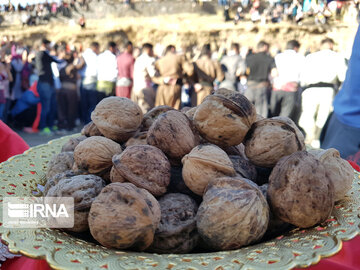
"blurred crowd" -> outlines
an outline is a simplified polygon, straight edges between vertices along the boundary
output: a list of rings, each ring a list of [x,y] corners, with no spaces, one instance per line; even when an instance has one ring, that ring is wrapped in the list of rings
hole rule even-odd
[[[87,48],[83,49],[81,45],[75,46],[63,42],[54,44],[44,38],[39,46],[32,48],[25,46],[20,42],[3,41],[1,45],[0,82],[0,119],[16,129],[23,129],[27,132],[39,132],[46,135],[55,132],[65,134],[81,124],[85,124],[91,121],[91,113],[99,101],[106,97],[115,95],[130,98],[138,104],[144,113],[159,105],[167,105],[177,109],[196,106],[215,89],[225,88],[242,93],[254,104],[259,115],[263,117],[282,116],[289,117],[302,128],[306,136],[306,142],[317,148],[320,144],[321,132],[332,110],[332,101],[345,77],[347,66],[346,61],[342,55],[334,50],[334,40],[326,38],[319,45],[320,51],[308,52],[306,56],[298,52],[301,45],[297,40],[289,40],[283,50],[271,56],[270,49],[271,45],[262,40],[255,48],[243,49],[237,43],[233,43],[228,48],[217,51],[212,50],[209,44],[184,48],[177,48],[171,44],[166,47],[159,44],[144,43],[140,48],[135,46],[129,41],[120,46],[113,42],[109,42],[104,50],[100,52],[100,43],[94,42]]]
[[[224,8],[224,18],[226,22],[233,18],[235,24],[242,20],[248,18],[255,23],[257,22],[268,23],[278,23],[282,21],[292,21],[301,25],[305,18],[313,18],[313,22],[317,24],[326,24],[331,19],[338,21],[343,21],[344,17],[356,17],[359,21],[359,0],[341,1],[343,0],[317,0],[271,0],[267,1],[253,0],[219,0],[219,4]]]

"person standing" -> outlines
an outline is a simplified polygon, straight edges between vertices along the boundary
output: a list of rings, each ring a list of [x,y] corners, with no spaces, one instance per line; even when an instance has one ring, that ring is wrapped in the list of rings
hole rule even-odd
[[[100,102],[104,98],[108,96],[114,95],[115,89],[115,84],[117,77],[118,73],[117,66],[117,61],[116,56],[117,46],[115,42],[109,42],[106,50],[98,56],[97,71],[98,80],[96,88],[98,92],[98,98],[97,102]]]
[[[12,80],[12,75],[10,71],[10,69],[7,63],[6,63],[3,58],[0,64],[0,120],[4,120],[4,112],[6,104],[6,98],[9,94],[9,84]]]
[[[134,65],[135,59],[132,54],[133,52],[133,45],[131,41],[127,42],[125,51],[121,54],[117,56],[117,63],[118,75],[116,83],[116,96],[130,98],[131,96],[131,91],[133,84],[133,79]]]
[[[360,83],[360,79],[359,75],[360,69],[360,27],[358,27],[357,33],[355,38],[347,72],[346,77],[341,89],[335,97],[333,102],[334,112],[331,117],[322,143],[321,148],[326,149],[331,148],[335,148],[339,151],[342,158],[351,160],[360,165]]]
[[[49,53],[50,45],[50,41],[46,39],[43,39],[39,52],[36,53],[35,60],[35,66],[39,77],[37,85],[37,90],[39,94],[40,98],[40,102],[42,107],[41,113],[41,117],[39,127],[42,133],[43,134],[48,135],[52,133],[51,129],[54,125],[55,116],[52,114],[51,109],[56,107],[56,94],[55,92],[53,75],[51,67],[52,62],[60,63],[63,61],[53,58]]]
[[[230,49],[230,50],[227,55],[222,58],[220,62],[222,70],[223,70],[225,77],[224,82],[223,80],[219,86],[219,88],[226,88],[230,90],[237,91],[239,90],[237,86],[239,79],[238,81],[239,76],[245,74],[246,68],[245,62],[243,58],[241,57],[240,52],[240,47],[238,43],[232,43]]]
[[[140,56],[135,60],[133,76],[134,81],[131,95],[131,99],[139,105],[143,113],[147,112],[154,107],[155,99],[155,91],[152,85],[152,79],[156,75],[155,64],[155,58],[153,52],[153,45],[149,43],[145,43],[142,48],[142,52]]]
[[[181,93],[182,79],[184,74],[191,76],[193,73],[193,65],[187,61],[183,55],[177,55],[175,46],[169,44],[165,51],[165,55],[155,63],[155,67],[160,75],[153,79],[158,80],[159,84],[156,95],[155,106],[163,105],[167,105],[176,109],[180,109],[181,103]]]
[[[78,109],[77,81],[79,75],[76,66],[73,64],[74,60],[72,53],[66,53],[65,57],[66,65],[59,70],[59,76],[61,84],[61,89],[58,95],[58,109],[59,129],[71,131],[76,127],[75,122],[77,117]]]
[[[257,46],[257,53],[251,54],[247,56],[246,61],[246,65],[247,69],[246,72],[248,76],[248,81],[247,88],[244,94],[255,106],[257,113],[264,117],[268,117],[268,108],[269,92],[270,84],[269,77],[275,77],[277,74],[274,58],[269,55],[269,44],[263,41],[260,41]]]
[[[291,118],[296,124],[300,116],[301,106],[300,80],[300,76],[304,63],[305,57],[298,53],[301,44],[295,40],[291,40],[287,42],[286,49],[283,53],[280,53],[275,56],[275,62],[278,73],[278,76],[274,78],[273,89],[271,95],[270,106],[271,116],[283,116]]]
[[[80,90],[80,102],[81,112],[84,124],[90,123],[91,119],[91,113],[95,108],[98,102],[98,93],[96,89],[97,81],[97,70],[98,64],[97,60],[99,52],[99,43],[95,42],[92,42],[89,48],[84,51],[80,60],[79,67],[83,69],[81,71],[83,75]]]
[[[302,93],[302,113],[300,117],[299,124],[306,134],[305,142],[316,148],[320,147],[320,142],[319,140],[321,131],[332,109],[332,104],[335,93],[335,85],[338,81],[342,82],[345,78],[347,68],[345,60],[342,56],[333,50],[334,42],[331,38],[327,38],[321,41],[321,50],[306,56],[303,70],[300,77],[304,90]]]
[[[196,94],[194,98],[192,98],[192,106],[196,106],[200,104],[206,96],[210,95],[214,87],[215,80],[221,82],[224,78],[224,74],[219,63],[219,62],[211,59],[211,55],[210,44],[207,44],[203,46],[199,59],[195,61],[194,66],[194,71],[197,78],[196,81],[199,82],[194,85],[195,92]]]

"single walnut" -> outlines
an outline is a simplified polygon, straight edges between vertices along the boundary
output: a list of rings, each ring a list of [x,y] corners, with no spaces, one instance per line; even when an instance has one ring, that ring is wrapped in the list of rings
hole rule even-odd
[[[80,136],[76,137],[73,137],[69,139],[69,141],[64,144],[61,150],[61,152],[73,152],[76,146],[82,141],[86,139],[86,136]]]
[[[141,131],[148,131],[151,126],[155,121],[161,114],[171,110],[173,110],[175,109],[171,107],[166,105],[163,105],[155,107],[149,111],[144,115],[141,127]]]
[[[277,162],[283,157],[305,149],[304,137],[301,132],[296,126],[292,120],[286,117],[275,117],[273,118],[260,120],[254,123],[247,135],[244,142],[245,146],[245,154],[254,165],[262,167],[274,167]]]
[[[147,143],[147,132],[138,132],[126,142],[125,147],[128,147],[134,145],[146,145]]]
[[[74,154],[75,165],[74,171],[79,170],[84,170],[92,174],[102,175],[110,170],[112,166],[112,158],[113,156],[122,152],[120,145],[113,141],[107,138],[99,136],[92,136],[81,142],[79,144],[75,149]]]
[[[196,227],[196,214],[198,207],[195,201],[187,195],[178,193],[169,193],[160,198],[159,202],[161,210],[161,219],[160,224],[155,233],[154,240],[148,251],[159,253],[188,253],[192,251],[197,244],[199,238]]]
[[[277,163],[272,172],[269,179],[268,193],[268,197],[272,211],[280,219],[301,228],[306,228],[311,227],[326,220],[331,213],[334,203],[334,188],[332,183],[328,178],[324,166],[312,155],[305,151],[300,151],[288,156],[284,157]]]
[[[43,194],[45,194],[46,195],[49,189],[57,184],[60,180],[70,178],[76,175],[72,170],[67,170],[67,171],[59,173],[48,179],[47,180],[46,185],[45,183]]]
[[[223,146],[231,146],[240,144],[253,123],[256,119],[256,113],[255,108],[249,100],[244,96],[237,92],[224,89],[221,89],[212,95],[207,96],[197,109],[194,116],[194,123],[200,134],[203,137],[208,141],[215,144]]]
[[[171,166],[165,154],[159,149],[153,146],[147,145],[135,145],[126,148],[121,154],[113,156],[113,171],[111,179],[112,182],[123,182],[125,181],[130,182],[137,186],[145,189],[155,196],[160,196],[165,193],[170,181],[170,172]],[[117,177],[114,176],[115,174],[119,176],[119,181],[117,181]]]
[[[133,136],[139,127],[143,119],[143,115],[140,107],[135,103],[129,99],[121,97],[108,97],[99,102],[94,110],[91,115],[91,119],[95,124],[102,134],[108,138],[120,143],[126,142],[129,138]]]
[[[74,162],[74,156],[73,152],[63,152],[61,153],[53,156],[49,163],[48,162],[47,169],[46,178],[49,179],[56,175],[56,174],[64,172],[69,170],[72,169]]]
[[[327,150],[317,149],[319,150],[309,150],[309,153],[315,156],[321,163],[325,167],[326,173],[328,177],[332,183],[334,187],[334,198],[336,202],[344,198],[346,194],[351,188],[353,182],[354,176],[354,171],[350,164],[345,160],[341,158],[338,150],[331,148]]]
[[[66,230],[77,232],[82,232],[88,230],[89,226],[87,220],[89,212],[91,205],[94,200],[105,186],[104,180],[97,176],[93,175],[79,175],[69,178],[61,179],[55,186],[51,187],[47,193],[47,197],[74,197],[74,227]]]
[[[191,152],[182,159],[183,167],[182,173],[185,184],[196,194],[202,196],[206,187],[210,180],[221,177],[226,176],[235,176],[236,172],[231,161],[227,155],[222,149],[217,146],[213,145],[200,145],[195,147]]]
[[[152,243],[155,231],[155,227],[153,214],[139,188],[132,184],[128,183],[111,183],[105,187],[92,204],[89,216],[89,225],[91,234],[98,242],[106,247],[121,249],[131,248],[137,250],[144,250]],[[148,196],[152,196],[150,193]]]
[[[176,165],[180,164],[182,157],[189,153],[199,142],[199,137],[194,134],[190,120],[182,113],[175,110],[171,110],[160,115],[150,128],[147,135],[147,143],[156,147],[163,151],[167,156],[172,164]]]
[[[94,121],[90,121],[89,123],[85,125],[81,131],[81,134],[87,137],[96,136],[102,136],[102,133],[100,131],[93,122]]]
[[[210,181],[203,197],[203,201],[199,207],[197,214],[197,226],[199,234],[208,245],[217,250],[228,250],[237,249],[255,242],[261,239],[265,233],[268,225],[269,217],[269,208],[265,198],[259,189],[248,183],[241,178],[237,178],[224,177]]]
[[[249,161],[241,156],[237,155],[230,155],[229,157],[232,163],[237,174],[238,174],[242,177],[249,179],[256,183],[257,175],[256,167]]]

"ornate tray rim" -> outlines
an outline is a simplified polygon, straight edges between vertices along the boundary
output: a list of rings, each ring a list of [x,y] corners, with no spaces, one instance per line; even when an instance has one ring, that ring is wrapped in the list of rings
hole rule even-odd
[[[171,269],[264,269],[265,264],[261,262],[262,258],[278,258],[268,262],[266,269],[290,269],[296,267],[306,267],[316,264],[323,258],[333,256],[341,250],[343,241],[350,240],[360,234],[360,173],[354,172],[354,180],[351,193],[347,200],[342,201],[334,207],[333,213],[336,217],[332,216],[324,225],[306,230],[295,229],[284,236],[237,250],[211,253],[177,254],[167,254],[161,255],[155,254],[117,251],[71,237],[67,234],[58,230],[42,229],[30,229],[18,230],[4,228],[0,222],[0,232],[3,242],[8,246],[10,251],[16,254],[21,254],[31,258],[46,259],[50,266],[55,269],[143,269],[166,266]],[[5,178],[1,182],[1,177],[5,172],[4,168],[14,168],[14,172],[23,171],[13,166],[16,162],[24,160],[33,154],[39,154],[42,150],[47,151],[53,149],[52,153],[60,150],[61,146],[66,140],[80,134],[69,135],[29,149],[22,154],[12,157],[0,164],[0,181],[3,186],[0,190],[0,197],[4,197],[7,192],[17,191]],[[94,265],[80,262],[86,257],[83,253],[83,258],[67,261],[57,260],[55,248],[64,246],[54,244],[41,246],[37,249],[31,246],[31,240],[25,238],[30,236],[34,238],[38,237],[49,244],[47,237],[52,236],[61,239],[68,239],[70,248],[65,248],[68,252],[66,256],[73,252],[81,254],[84,250],[75,250],[80,244],[88,246],[85,254],[98,264]],[[284,264],[279,264],[283,259],[279,253],[292,249],[294,257]],[[100,264],[98,259],[90,256],[94,251],[94,257],[99,253],[108,260]],[[313,243],[314,238],[321,246],[316,245],[310,252],[305,252]],[[20,240],[16,237],[17,233],[23,234],[22,246],[18,245]],[[35,185],[43,179],[32,175]],[[0,212],[0,218],[2,222],[2,206]],[[303,249],[299,247],[299,243],[305,245]],[[42,168],[38,169],[44,173],[44,163]]]

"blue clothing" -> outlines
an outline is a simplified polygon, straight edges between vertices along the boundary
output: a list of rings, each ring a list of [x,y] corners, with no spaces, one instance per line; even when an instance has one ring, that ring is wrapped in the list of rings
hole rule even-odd
[[[29,90],[26,90],[21,97],[16,103],[14,107],[11,111],[12,118],[13,117],[14,117],[32,106],[33,106],[39,103],[40,102],[40,98],[35,96],[33,92]]]
[[[336,115],[338,120],[344,124],[351,126],[351,127],[360,128],[360,75],[359,77],[360,69],[360,27],[359,27],[354,41],[351,58],[350,59],[348,69],[346,74],[346,78],[342,86],[342,88],[336,96],[333,104],[334,108],[334,112]]]
[[[39,128],[42,129],[46,127],[53,127],[54,123],[55,115],[54,110],[56,113],[56,100],[55,89],[53,85],[47,82],[44,82],[39,80],[38,82],[37,89],[38,92],[40,97],[40,101],[42,106],[41,113],[41,117],[40,121]]]

